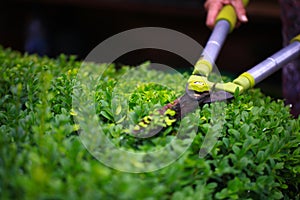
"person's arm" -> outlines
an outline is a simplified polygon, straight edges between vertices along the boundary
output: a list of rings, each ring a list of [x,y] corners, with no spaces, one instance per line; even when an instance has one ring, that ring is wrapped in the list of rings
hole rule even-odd
[[[238,21],[244,23],[248,21],[245,8],[244,8],[242,0],[206,0],[204,6],[207,12],[206,25],[211,28],[213,28],[214,27],[216,18],[218,14],[223,7],[225,5],[229,4],[233,6],[236,12]]]

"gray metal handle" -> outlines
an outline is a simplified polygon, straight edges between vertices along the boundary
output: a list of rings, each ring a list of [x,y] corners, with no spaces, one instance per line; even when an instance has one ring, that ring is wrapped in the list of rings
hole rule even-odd
[[[278,70],[286,64],[292,60],[300,56],[300,43],[299,41],[295,41],[290,44],[281,50],[266,59],[249,70],[247,72],[251,74],[252,75],[254,79],[256,84],[260,82]]]
[[[207,60],[211,63],[215,63],[216,60],[222,47],[227,36],[230,31],[230,25],[228,21],[224,20],[219,20],[221,21],[218,21],[213,30],[211,34],[205,47],[201,56],[203,59]]]

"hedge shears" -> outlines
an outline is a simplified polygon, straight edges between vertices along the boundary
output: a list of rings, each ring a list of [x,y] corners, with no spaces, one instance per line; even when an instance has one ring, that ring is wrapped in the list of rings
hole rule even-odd
[[[149,132],[154,132],[164,127],[170,126],[179,119],[200,106],[209,103],[231,99],[234,97],[234,93],[238,90],[240,94],[251,88],[278,70],[286,64],[300,55],[300,34],[290,41],[291,43],[274,54],[239,76],[231,82],[221,83],[217,83],[209,81],[208,78],[213,69],[213,66],[228,34],[234,30],[237,20],[234,8],[230,5],[225,5],[217,17],[215,25],[202,53],[195,65],[192,74],[189,78],[186,85],[186,91],[184,95],[171,102],[159,109],[156,113],[161,116],[161,121],[159,126]],[[150,115],[143,118],[143,119],[139,124],[134,127],[134,131],[138,133],[148,127],[151,123],[155,123],[154,115]],[[244,6],[248,5],[248,0],[243,0]]]

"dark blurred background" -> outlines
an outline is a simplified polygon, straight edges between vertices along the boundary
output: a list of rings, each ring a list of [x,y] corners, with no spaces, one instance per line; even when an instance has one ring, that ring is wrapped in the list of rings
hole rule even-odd
[[[89,52],[102,41],[113,35],[132,28],[151,26],[168,28],[179,31],[191,37],[204,46],[211,32],[205,25],[206,14],[203,5],[205,0],[8,0],[1,2],[0,11],[0,45],[20,51],[55,57],[61,53],[77,55],[79,59],[84,59]],[[247,8],[249,23],[241,26],[229,35],[216,63],[222,74],[235,77],[274,53],[282,47],[280,9],[277,1],[271,0],[251,1]],[[165,64],[182,71],[191,70],[192,66],[183,60],[168,52],[148,49],[129,53],[119,58],[116,62],[124,64],[137,65],[146,60]],[[276,98],[281,98],[281,71],[279,71],[258,85],[265,93]]]

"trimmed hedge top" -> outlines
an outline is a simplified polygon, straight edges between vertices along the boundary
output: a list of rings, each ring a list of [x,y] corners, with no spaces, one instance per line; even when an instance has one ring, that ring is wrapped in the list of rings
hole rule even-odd
[[[138,122],[152,110],[175,99],[183,93],[188,74],[175,74],[149,69],[146,65],[138,68],[124,66],[118,69],[113,65],[108,66],[79,62],[73,57],[62,55],[55,59],[24,54],[1,48],[0,55],[0,199],[7,199],[264,199],[300,199],[300,120],[292,118],[282,100],[275,100],[262,94],[258,89],[252,89],[241,95],[235,94],[235,99],[226,104],[222,102],[204,106],[195,112],[200,117],[196,125],[198,129],[190,146],[180,158],[165,168],[156,171],[144,173],[127,173],[112,169],[99,162],[85,149],[78,134],[81,128],[73,118],[76,114],[72,107],[72,93],[76,83],[78,70],[88,66],[95,65],[100,69],[106,69],[96,85],[95,98],[95,109],[102,128],[115,146],[134,151],[146,151],[164,147],[175,137],[178,129],[176,125],[168,127],[160,134],[150,138],[135,138],[128,134],[129,128],[123,123],[126,119],[133,124]],[[210,131],[219,133],[217,142],[204,158],[198,154],[207,151],[202,145],[205,137]],[[122,91],[131,88],[126,101],[128,107],[115,105],[112,101],[113,93]],[[216,107],[226,105],[223,117],[211,119],[212,113]],[[136,83],[133,77],[139,77],[141,81]],[[153,83],[153,80],[160,80],[161,85]],[[116,158],[123,157],[120,153]]]

